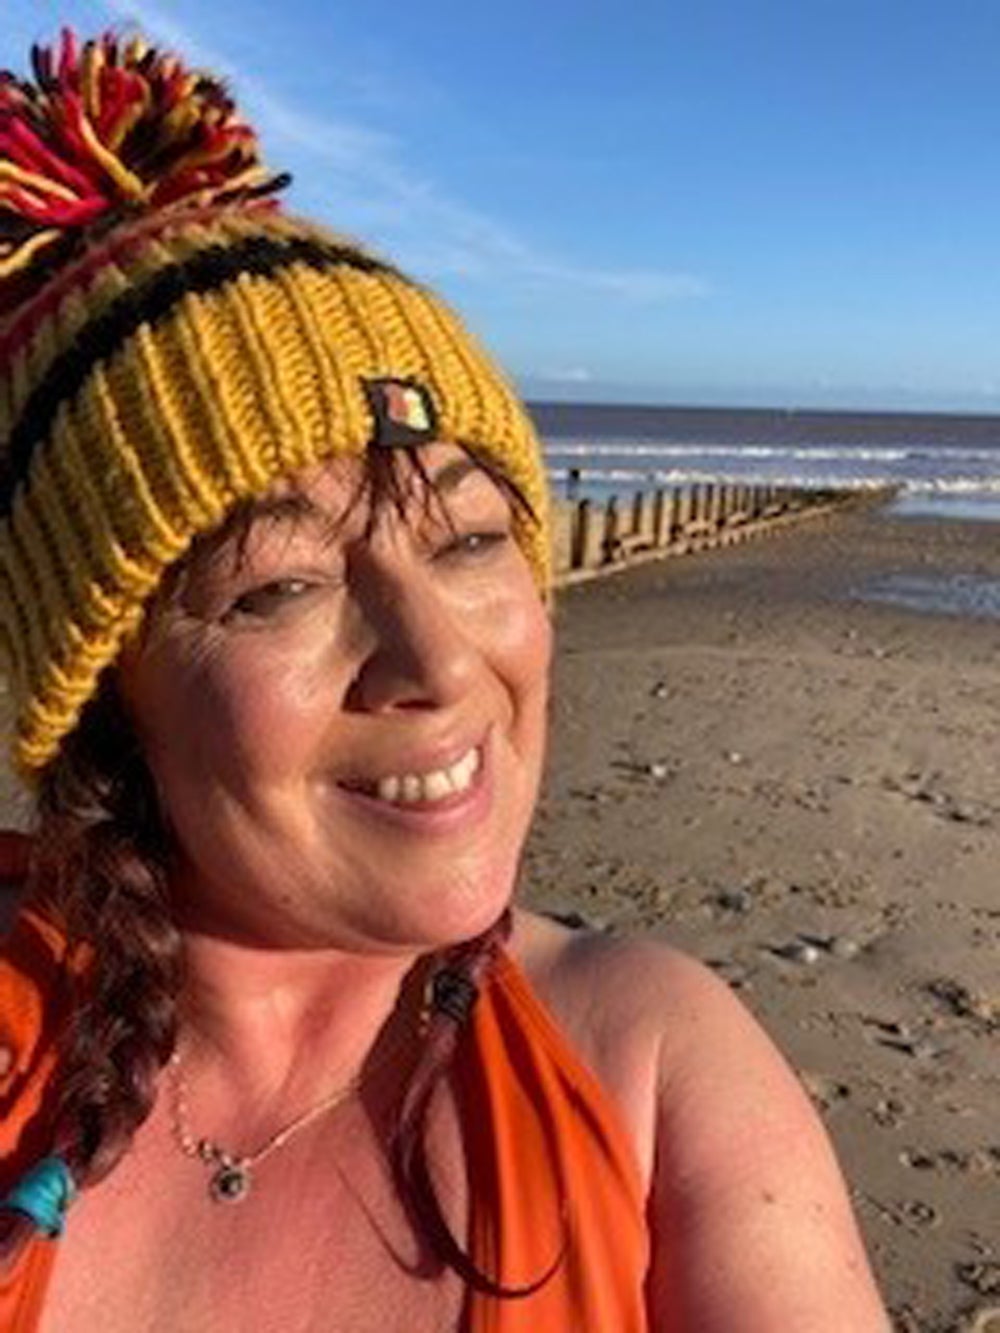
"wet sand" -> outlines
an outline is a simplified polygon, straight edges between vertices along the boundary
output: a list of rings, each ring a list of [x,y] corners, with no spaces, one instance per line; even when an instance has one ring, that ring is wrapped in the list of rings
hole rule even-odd
[[[938,597],[992,613],[1000,574],[1000,525],[905,520],[854,511],[744,546],[663,561],[568,590],[559,597],[552,761],[525,867],[528,901],[611,929],[659,933],[705,960],[738,989],[797,1067],[837,1143],[884,1290],[902,1333],[999,1333],[1000,1311],[1000,618],[920,612],[856,597],[865,586],[928,603]],[[15,790],[0,781],[0,805],[8,823],[18,814]]]
[[[552,760],[525,874],[528,901],[614,929],[658,933],[710,963],[737,988],[795,1064],[837,1143],[880,1279],[901,1331],[1000,1330],[1000,620],[992,615],[1000,571],[1000,525],[917,520],[856,511],[741,548],[664,561],[566,591],[560,595]],[[864,587],[924,605],[963,606],[977,614],[947,614],[858,599]]]

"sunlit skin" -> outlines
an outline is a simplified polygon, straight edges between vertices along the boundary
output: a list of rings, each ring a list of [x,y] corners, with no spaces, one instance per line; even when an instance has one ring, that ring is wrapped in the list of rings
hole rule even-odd
[[[511,502],[459,448],[441,444],[422,451],[438,506],[417,485],[402,512],[356,503],[359,463],[329,464],[274,488],[256,508],[248,533],[202,548],[122,659],[118,683],[158,789],[179,859],[171,883],[186,950],[180,1033],[191,1123],[215,1142],[244,1151],[365,1070],[364,1092],[318,1120],[259,1167],[250,1201],[236,1209],[208,1206],[202,1165],[179,1157],[168,1101],[161,1095],[116,1171],[80,1198],[61,1251],[40,1333],[122,1333],[184,1326],[210,1333],[251,1326],[265,1333],[460,1329],[465,1293],[455,1272],[423,1273],[420,1246],[384,1166],[395,1101],[417,1057],[420,960],[486,929],[509,904],[543,762],[550,628],[547,612],[512,532]],[[830,1146],[799,1084],[746,1011],[708,970],[657,943],[611,939],[517,912],[509,950],[620,1113],[649,1205],[648,1326],[660,1333],[888,1333]],[[437,1182],[461,1236],[468,1193],[458,1111],[443,1080],[426,1127]],[[473,783],[442,801],[401,805],[378,797],[378,780],[446,768],[473,748],[482,758]]]
[[[360,461],[329,463],[272,490],[258,506],[248,533],[195,560],[177,595],[154,612],[146,635],[127,653],[120,672],[121,688],[182,858],[174,889],[187,925],[240,943],[416,954],[470,937],[492,924],[509,900],[543,759],[550,634],[548,617],[526,560],[512,536],[511,501],[455,446],[434,445],[422,457],[440,504],[427,505],[416,477],[405,514],[386,504],[374,517],[356,495]],[[441,770],[475,750],[481,763],[471,788],[439,804],[402,805],[377,799],[372,790],[380,778]]]

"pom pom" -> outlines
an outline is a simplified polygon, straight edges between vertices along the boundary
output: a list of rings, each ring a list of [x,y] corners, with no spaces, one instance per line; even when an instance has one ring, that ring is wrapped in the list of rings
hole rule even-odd
[[[189,205],[202,206],[269,195],[287,183],[287,177],[273,177],[261,163],[255,133],[241,118],[222,82],[187,68],[180,60],[134,37],[124,42],[111,32],[81,45],[67,28],[57,48],[32,48],[33,83],[0,70],[0,279],[16,274],[63,237],[106,218],[109,222],[127,214]]]

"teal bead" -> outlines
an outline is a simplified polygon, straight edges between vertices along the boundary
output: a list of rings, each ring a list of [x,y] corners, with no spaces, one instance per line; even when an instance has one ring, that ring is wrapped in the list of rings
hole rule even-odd
[[[71,1174],[64,1161],[55,1155],[42,1159],[23,1176],[0,1203],[0,1207],[19,1212],[30,1218],[48,1238],[57,1238],[63,1233],[66,1211],[76,1196],[76,1187]]]

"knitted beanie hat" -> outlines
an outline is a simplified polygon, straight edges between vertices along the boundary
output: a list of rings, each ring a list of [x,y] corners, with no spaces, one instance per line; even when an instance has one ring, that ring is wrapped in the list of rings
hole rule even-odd
[[[168,568],[241,501],[265,492],[275,480],[331,456],[362,455],[371,444],[442,440],[463,445],[510,480],[535,516],[515,512],[515,532],[542,588],[549,581],[546,489],[540,449],[526,414],[506,381],[449,309],[426,289],[352,243],[282,213],[271,196],[285,180],[267,175],[254,138],[220,83],[141,43],[108,35],[81,47],[65,32],[58,50],[33,50],[34,83],[0,72],[0,654],[14,708],[16,763],[29,777],[51,761]]]

